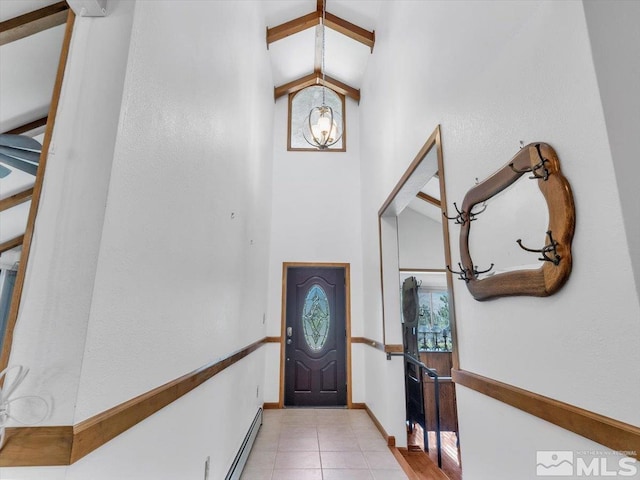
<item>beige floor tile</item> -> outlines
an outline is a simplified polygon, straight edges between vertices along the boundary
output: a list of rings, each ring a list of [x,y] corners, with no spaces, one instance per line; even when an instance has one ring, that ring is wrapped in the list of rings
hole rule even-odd
[[[361,452],[321,452],[322,468],[333,469],[364,469],[368,468],[365,458]]]
[[[364,452],[364,456],[370,469],[372,470],[393,469],[402,469],[391,452],[387,450],[386,452],[380,451],[373,451]]]
[[[277,452],[275,463],[275,469],[306,469],[321,468],[319,452]]]
[[[322,438],[321,436],[319,444],[320,446],[320,451],[360,451],[360,447],[355,437],[339,438]]]
[[[262,426],[254,444],[241,480],[407,480],[406,476],[389,450],[386,442],[365,411],[340,409],[285,409],[264,411]]]
[[[272,475],[273,469],[256,469],[247,467],[243,471],[242,476],[241,474],[240,480],[272,480]]]
[[[278,451],[319,451],[319,445],[318,440],[316,435],[312,437],[286,437],[280,438],[278,445]]]
[[[318,469],[286,469],[278,470],[278,469],[273,472],[272,480],[323,480],[322,470]]]
[[[268,468],[273,469],[275,463],[276,455],[276,451],[252,451],[247,461],[247,468],[258,469],[264,469]]]
[[[373,477],[369,469],[323,469],[323,480],[372,480]]]
[[[387,442],[381,436],[378,438],[369,438],[371,437],[363,438],[357,438],[358,445],[362,451],[388,451],[388,447]]]
[[[371,470],[374,480],[407,480],[408,478],[404,472],[405,471],[401,470]]]

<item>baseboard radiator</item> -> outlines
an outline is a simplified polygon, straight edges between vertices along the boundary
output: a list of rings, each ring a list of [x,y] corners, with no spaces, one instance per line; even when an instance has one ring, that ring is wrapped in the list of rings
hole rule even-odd
[[[224,480],[239,480],[249,455],[252,447],[261,425],[262,425],[262,419],[263,409],[259,408],[238,452]]]

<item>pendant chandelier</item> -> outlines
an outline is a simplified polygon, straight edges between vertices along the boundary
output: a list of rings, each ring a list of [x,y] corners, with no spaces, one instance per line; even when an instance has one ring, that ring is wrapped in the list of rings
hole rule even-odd
[[[334,112],[333,108],[327,105],[325,95],[326,90],[325,81],[325,24],[326,10],[323,1],[322,34],[321,66],[322,80],[322,104],[312,108],[307,118],[303,127],[303,134],[305,141],[314,147],[320,150],[325,150],[339,142],[342,137],[343,131],[342,120],[337,112]]]

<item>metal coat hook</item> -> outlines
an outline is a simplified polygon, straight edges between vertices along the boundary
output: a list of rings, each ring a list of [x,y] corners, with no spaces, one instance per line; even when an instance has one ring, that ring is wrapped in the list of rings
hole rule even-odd
[[[540,253],[543,255],[538,259],[541,261],[547,261],[551,262],[555,265],[559,265],[561,260],[561,256],[557,252],[558,242],[554,240],[552,236],[552,232],[550,230],[546,232],[550,242],[541,249],[531,249],[526,247],[522,245],[521,239],[517,240],[518,245],[524,250],[530,252],[536,253]],[[547,253],[552,253],[552,257],[548,256]]]
[[[448,217],[444,211],[442,212],[444,217],[449,220],[455,220],[455,223],[460,225],[464,225],[467,221],[465,212],[460,210],[457,206],[456,202],[453,203],[453,204],[458,214],[458,215],[454,217]]]
[[[460,271],[455,271],[451,269],[449,265],[446,265],[446,267],[450,272],[459,276],[458,279],[463,280],[467,283],[472,279],[467,275],[467,271],[462,265],[459,261],[458,264]]]
[[[458,214],[454,217],[448,217],[443,210],[443,215],[446,219],[451,220],[455,220],[455,224],[464,225],[468,221],[470,222],[476,220],[476,216],[485,211],[487,207],[485,202],[483,203],[483,207],[480,211],[474,212],[470,212],[468,213],[463,210],[460,210],[457,206],[456,202],[452,203]]]
[[[473,266],[473,270],[463,267],[459,261],[458,264],[460,271],[453,271],[448,264],[446,267],[450,272],[459,276],[458,279],[463,280],[467,283],[472,279],[477,278],[481,274],[487,273],[493,269],[494,265],[493,262],[488,269],[480,271],[477,266]],[[468,276],[470,272],[472,276]]]
[[[540,144],[536,144],[536,149],[541,162],[531,167],[520,170],[515,168],[513,162],[508,165],[514,172],[519,173],[525,173],[532,172],[534,175],[528,178],[533,179],[542,179],[547,182],[550,173],[545,164],[550,160],[543,158],[540,148]],[[536,172],[540,169],[544,169],[542,175],[540,175]]]

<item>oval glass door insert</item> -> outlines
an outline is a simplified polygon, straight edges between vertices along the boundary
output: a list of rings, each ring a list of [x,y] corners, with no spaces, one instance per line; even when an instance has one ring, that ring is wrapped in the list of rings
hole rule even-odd
[[[321,350],[325,344],[328,336],[330,321],[330,314],[328,298],[323,288],[317,284],[313,284],[309,290],[304,300],[302,315],[302,321],[305,340],[311,351],[317,352]]]

